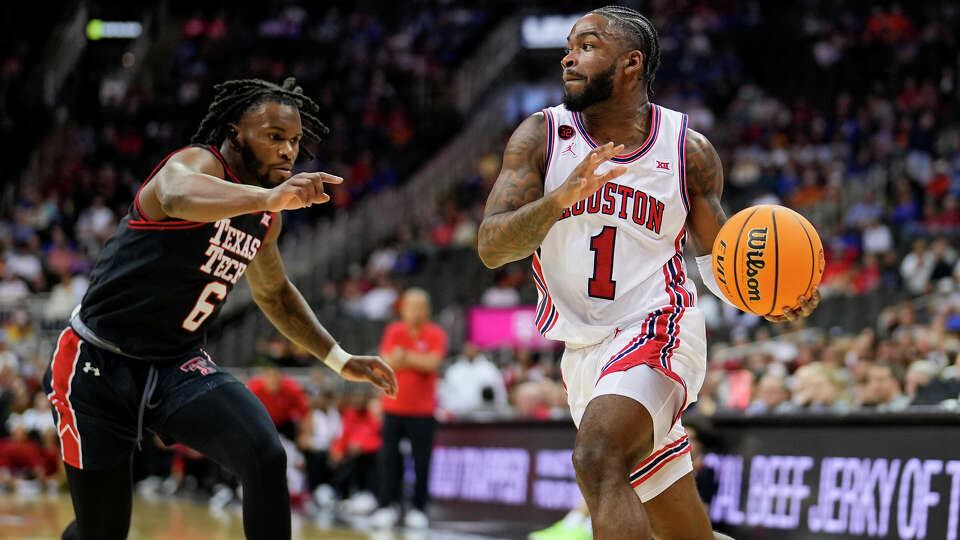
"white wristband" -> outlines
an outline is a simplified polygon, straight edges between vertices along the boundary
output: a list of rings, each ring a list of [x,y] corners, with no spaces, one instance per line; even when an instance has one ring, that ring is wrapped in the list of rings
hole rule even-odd
[[[339,374],[344,366],[350,359],[351,355],[342,349],[336,342],[323,360],[323,362],[337,373]]]
[[[710,292],[729,305],[736,307],[722,292],[714,274],[713,267],[713,260],[712,253],[695,258],[703,282]]]

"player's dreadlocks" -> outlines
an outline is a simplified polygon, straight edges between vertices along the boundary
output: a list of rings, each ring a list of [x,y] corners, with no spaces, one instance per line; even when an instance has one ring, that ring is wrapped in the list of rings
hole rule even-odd
[[[300,112],[304,138],[315,145],[330,131],[315,115],[319,110],[319,106],[310,98],[304,95],[301,87],[296,85],[295,77],[288,77],[281,86],[260,79],[230,80],[214,86],[215,96],[191,141],[193,143],[220,145],[227,133],[228,123],[236,123],[245,112],[264,102],[276,102],[296,107]],[[313,152],[305,145],[300,147],[310,160],[314,157]]]
[[[629,48],[642,51],[644,62],[644,75],[648,95],[652,93],[652,85],[661,60],[659,38],[656,30],[651,21],[637,11],[628,7],[612,5],[596,9],[589,13],[604,16],[618,28],[626,41]]]

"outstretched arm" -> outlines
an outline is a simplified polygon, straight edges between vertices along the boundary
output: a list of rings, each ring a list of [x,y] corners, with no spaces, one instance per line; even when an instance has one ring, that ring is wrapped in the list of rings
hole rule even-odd
[[[713,245],[717,235],[727,219],[720,202],[723,189],[723,170],[721,162],[714,148],[705,136],[688,128],[686,136],[686,180],[690,203],[687,225],[691,231],[696,245],[698,258],[697,262],[706,285],[718,297],[725,299],[713,276],[711,254]],[[810,299],[802,297],[798,299],[797,307],[793,309],[785,309],[782,316],[765,317],[772,322],[780,322],[808,316],[817,306],[820,300],[820,292],[815,288]]]
[[[688,128],[686,138],[686,179],[690,205],[687,223],[693,237],[698,256],[707,255],[711,253],[715,238],[727,219],[720,202],[723,189],[723,169],[720,159],[711,143],[701,134]]]
[[[378,357],[348,355],[340,349],[335,340],[321,324],[304,298],[286,276],[277,245],[281,223],[279,213],[267,238],[257,255],[248,267],[247,276],[254,300],[274,326],[285,336],[310,352],[338,371],[346,380],[370,382],[391,396],[395,395],[397,387],[396,377],[392,369]]]
[[[595,168],[624,148],[609,143],[590,152],[559,188],[544,195],[544,182],[546,134],[544,113],[536,113],[522,122],[512,135],[504,152],[502,169],[487,201],[484,218],[479,230],[478,251],[481,259],[487,267],[492,268],[527,257],[540,245],[551,227],[559,218],[563,209],[590,196],[609,180],[621,175],[627,169],[613,166],[606,174],[597,174]]]
[[[199,148],[187,148],[173,155],[139,193],[137,202],[147,218],[158,221],[168,218],[174,218],[199,222],[211,222],[243,214],[264,211],[278,212],[328,202],[329,196],[324,192],[323,183],[342,183],[342,178],[320,172],[306,172],[297,174],[272,189],[231,182],[223,179],[225,173],[221,164],[209,151]]]

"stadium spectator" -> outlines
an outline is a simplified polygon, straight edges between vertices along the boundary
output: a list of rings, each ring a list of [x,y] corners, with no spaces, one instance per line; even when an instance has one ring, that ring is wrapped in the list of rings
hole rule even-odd
[[[2,258],[0,258],[0,306],[6,305],[8,306],[16,304],[26,298],[31,293],[25,282],[17,277]]]
[[[43,483],[48,477],[47,470],[44,465],[43,452],[40,446],[29,438],[26,427],[15,421],[10,428],[10,438],[0,439],[0,487],[4,487],[11,491],[17,490],[20,480],[38,480]]]
[[[867,395],[863,405],[875,408],[879,411],[899,411],[905,409],[909,404],[910,398],[902,393],[898,368],[888,364],[877,364],[869,368],[867,379]]]
[[[441,406],[455,417],[469,417],[478,412],[482,413],[492,408],[502,407],[507,405],[507,395],[501,372],[494,364],[471,343],[467,341],[462,351],[447,367],[439,392]],[[485,400],[485,395],[490,396]]]
[[[494,283],[483,294],[480,300],[481,305],[488,307],[499,308],[517,307],[520,303],[520,296],[517,287],[522,280],[522,272],[518,272],[517,268],[512,266],[507,269],[498,269],[494,276]]]
[[[260,399],[280,433],[290,440],[296,440],[296,424],[307,414],[309,409],[305,393],[299,383],[291,377],[280,372],[276,367],[271,365],[262,370],[261,374],[250,378],[247,382],[248,388]]]
[[[49,321],[62,321],[68,319],[73,309],[80,304],[90,282],[84,275],[74,275],[69,268],[61,268],[58,275],[59,279],[57,284],[52,288],[50,296],[44,308],[44,318]]]
[[[905,389],[907,395],[911,398],[910,405],[939,405],[948,400],[955,400],[960,398],[960,381],[955,378],[942,378],[938,376],[936,364],[926,360],[919,360],[911,363],[907,370]]]
[[[777,412],[777,413],[790,411],[792,407],[790,400],[790,393],[783,378],[774,374],[766,373],[759,381],[756,386],[756,397],[745,410],[745,414],[757,414]]]
[[[798,369],[795,375],[793,401],[796,406],[807,411],[825,412],[829,411],[844,412],[850,408],[843,396],[841,387],[836,371],[819,362],[813,362]]]
[[[409,438],[414,461],[415,483],[412,507],[407,512],[403,522],[409,527],[425,528],[429,525],[426,513],[429,471],[436,421],[434,417],[436,401],[437,372],[446,354],[447,346],[447,334],[441,327],[430,322],[430,297],[424,290],[413,288],[404,292],[401,302],[401,320],[391,323],[385,330],[380,347],[380,354],[395,370],[400,388],[395,399],[384,397],[383,449],[380,456],[380,489],[378,495],[379,510],[372,515],[372,522],[379,527],[392,527],[400,517],[394,505],[400,501],[402,464],[399,448],[401,438]]]
[[[331,390],[325,389],[316,392],[310,399],[310,411],[299,424],[298,445],[303,452],[306,463],[307,475],[307,486],[315,501],[322,507],[328,507],[334,500],[330,451],[334,440],[340,436],[341,430],[340,414],[335,405],[335,393]]]
[[[382,434],[383,415],[379,397],[358,392],[347,396],[347,406],[343,409],[340,435],[334,440],[330,448],[330,460],[335,469],[333,483],[340,497],[344,499],[347,510],[353,513],[366,513],[376,508],[377,503],[374,494],[383,480],[377,476],[377,457],[382,445]]]
[[[926,293],[935,262],[933,253],[929,250],[926,239],[922,238],[918,238],[913,241],[912,251],[903,259],[901,266],[901,273],[903,278],[903,282],[909,292],[915,295],[920,295]]]

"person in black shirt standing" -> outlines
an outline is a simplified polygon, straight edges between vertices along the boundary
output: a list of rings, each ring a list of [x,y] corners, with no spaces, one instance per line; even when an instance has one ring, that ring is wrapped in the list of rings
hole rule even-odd
[[[260,401],[239,381],[216,365],[204,349],[205,331],[242,275],[246,274],[255,302],[279,331],[314,354],[347,380],[369,382],[393,396],[398,388],[393,370],[379,357],[352,356],[340,348],[287,277],[277,247],[282,211],[328,202],[324,183],[341,183],[341,178],[321,172],[292,173],[302,139],[317,143],[326,129],[315,116],[318,106],[289,77],[282,86],[259,80],[228,81],[215,87],[215,98],[191,143],[164,159],[146,180],[94,267],[88,292],[60,336],[43,384],[52,403],[76,517],[64,532],[63,539],[126,539],[130,524],[132,493],[131,456],[145,429],[199,451],[238,475],[243,488],[244,531],[249,539],[290,539],[291,532],[290,504],[285,475],[286,458],[273,423]]]

